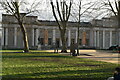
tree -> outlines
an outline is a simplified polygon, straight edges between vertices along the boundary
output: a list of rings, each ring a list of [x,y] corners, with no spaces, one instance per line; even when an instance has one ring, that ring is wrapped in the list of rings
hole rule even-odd
[[[29,47],[27,34],[26,29],[23,23],[24,19],[24,18],[26,15],[31,13],[37,11],[35,7],[40,3],[34,4],[36,3],[33,3],[30,9],[26,8],[27,12],[26,11],[24,15],[21,15],[20,13],[22,10],[24,5],[27,5],[27,2],[20,0],[22,1],[18,0],[10,0],[12,1],[6,0],[1,0],[0,3],[3,9],[8,13],[12,15],[17,19],[18,23],[19,24],[23,35],[24,47],[24,52],[29,52]],[[25,6],[24,9],[25,11]]]
[[[116,18],[118,22],[118,26],[116,26],[116,43],[117,41],[116,45],[120,44],[119,43],[119,33],[118,28],[120,28],[120,1],[118,0],[113,0],[115,1],[109,0],[105,1],[105,0],[101,1],[100,1],[102,5],[102,6],[101,10],[102,9],[109,11],[109,13],[113,13],[113,14]]]
[[[118,0],[119,1],[115,0],[114,2],[116,10],[115,8],[114,10],[114,6],[113,8],[111,1],[110,3],[110,0],[108,0],[108,4],[105,5],[108,5],[111,9],[111,10],[114,14],[116,17],[118,21],[118,26],[116,28],[116,41],[118,42],[117,45],[119,44],[119,33],[118,28],[120,28],[120,1]]]
[[[82,0],[80,0],[76,3],[78,4],[74,3],[74,5],[73,10],[71,14],[74,20],[74,21],[78,23],[77,28],[77,34],[78,32],[77,37],[77,55],[79,55],[79,45],[80,39],[79,41],[80,33],[80,29],[79,31],[80,28],[81,23],[80,25],[81,22],[81,17],[86,14],[89,14],[90,16],[91,10],[89,13],[89,9],[90,9],[97,3],[93,2],[95,3],[89,2],[87,3],[82,5]],[[88,8],[87,6],[84,10],[82,10],[87,4]]]
[[[78,24],[77,27],[78,27],[78,29],[77,29],[77,33],[79,33],[77,34],[77,55],[79,55],[79,43],[80,41],[79,41],[79,37],[80,37],[80,31],[79,31],[79,28],[80,28],[80,17],[81,17],[81,2],[82,0],[79,0],[79,2],[78,2],[78,10],[75,10],[73,11],[74,14],[72,14],[73,17]],[[77,11],[79,12],[77,14],[78,17],[76,17],[76,15],[75,15]],[[76,6],[75,9],[76,9]],[[75,4],[75,5],[77,5]],[[74,8],[73,9],[74,9]],[[75,12],[75,13],[74,12]]]
[[[62,45],[62,51],[60,52],[67,52],[66,43],[66,39],[65,32],[66,34],[67,23],[69,19],[72,5],[73,0],[71,0],[69,1],[69,5],[68,6],[67,1],[64,0],[59,2],[60,1],[56,0],[56,7],[54,4],[52,0],[51,1],[51,3],[53,15],[58,25],[61,37]]]

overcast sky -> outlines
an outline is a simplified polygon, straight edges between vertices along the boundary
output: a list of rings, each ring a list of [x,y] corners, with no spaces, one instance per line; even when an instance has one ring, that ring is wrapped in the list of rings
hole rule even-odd
[[[41,10],[40,14],[36,14],[39,15],[39,19],[50,20],[54,20],[53,14],[52,13],[51,6],[49,0],[43,0],[42,3],[43,4],[39,7],[41,7],[40,12]],[[98,0],[82,0],[82,5],[86,4],[90,2],[94,2]],[[76,3],[77,5],[78,0],[73,0],[75,4]],[[82,16],[82,20],[85,20],[85,16],[84,19]],[[74,20],[72,18],[72,16],[70,20]],[[52,0],[55,2],[56,0]],[[58,0],[59,1],[61,0]],[[54,4],[55,4],[55,3],[54,2]],[[89,4],[89,6],[90,6],[90,5]]]
[[[51,8],[50,2],[49,1],[51,0],[25,0],[31,4],[35,1],[36,3],[40,1],[41,1],[41,2],[39,6],[40,10],[39,8],[40,12],[39,15],[37,12],[36,16],[37,15],[39,19],[48,20],[54,20],[54,19]],[[97,1],[95,0],[82,0],[82,4],[86,4],[87,3]],[[77,0],[72,0],[75,2],[77,2]],[[24,10],[25,8],[25,6],[27,5],[23,6]],[[52,0],[55,1],[56,1],[56,0]],[[29,5],[28,7],[30,7]],[[1,18],[1,14],[0,16]],[[58,0],[59,1],[61,0]],[[0,11],[0,13],[1,13],[1,12]]]
[[[51,0],[25,0],[31,4],[35,1],[36,3],[40,1],[41,1],[41,2],[38,7],[39,7],[39,11],[41,12],[38,13],[33,15],[39,16],[38,17],[39,19],[46,20],[54,20],[54,19],[51,8],[50,2],[49,1]],[[83,5],[90,2],[95,2],[99,0],[82,0],[82,3]],[[81,18],[83,19],[81,20],[86,21],[90,19],[87,19],[91,17],[86,16],[88,17],[85,16]],[[25,8],[26,7],[30,7],[32,6],[28,6],[24,5],[23,8],[24,10]],[[74,1],[76,4],[78,0],[74,0]],[[97,13],[95,14],[94,15],[94,16],[99,14]],[[84,7],[82,11],[84,11],[85,8]],[[74,20],[72,18],[71,16],[71,20]],[[1,10],[0,13],[2,12]],[[1,19],[1,14],[0,17]],[[54,1],[56,0],[52,0]],[[61,0],[57,0],[59,1]],[[77,11],[76,10],[76,12],[77,12]],[[90,14],[89,13],[89,15],[90,15]]]

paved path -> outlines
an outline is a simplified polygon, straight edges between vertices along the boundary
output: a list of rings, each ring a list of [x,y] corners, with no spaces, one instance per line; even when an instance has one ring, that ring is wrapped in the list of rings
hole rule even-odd
[[[111,52],[112,51],[103,51],[97,50],[99,51],[91,52],[83,52],[83,54],[81,50],[81,55],[77,57],[83,58],[87,58],[99,61],[109,62],[118,64],[119,63],[120,65],[120,54]]]
[[[110,51],[100,50],[80,50],[80,56],[78,56],[76,57],[82,58],[86,58],[98,61],[102,61],[107,62],[119,64],[118,63],[120,64],[120,54]],[[68,49],[68,53],[61,53],[59,54],[69,55],[70,54]],[[53,50],[52,50],[48,52],[53,52]],[[60,52],[60,51],[59,50],[59,52]]]

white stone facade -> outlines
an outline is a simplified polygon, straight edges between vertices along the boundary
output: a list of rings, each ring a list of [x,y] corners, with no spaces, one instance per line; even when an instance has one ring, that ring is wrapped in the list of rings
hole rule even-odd
[[[54,43],[58,42],[60,47],[62,46],[62,44],[60,38],[60,33],[58,28],[55,22],[49,21],[39,21],[39,23],[36,22],[37,18],[37,17],[32,16],[28,16],[27,18],[26,16],[26,20],[25,24],[24,24],[27,30],[29,45],[31,49],[37,49],[38,46],[41,46],[42,49],[52,49]],[[80,28],[80,39],[79,47],[81,47],[82,49],[83,46],[87,48],[107,49],[111,46],[114,45],[116,45],[117,41],[116,43],[115,34],[116,34],[115,29],[114,27],[106,27],[86,26],[82,25]],[[23,42],[22,34],[19,26],[16,21],[13,17],[14,16],[3,15],[2,22],[2,47],[6,49],[22,49],[24,45]],[[78,32],[77,31],[77,27],[74,25],[75,23],[68,22],[71,24],[73,24],[73,26],[69,26],[67,29],[66,33],[66,37],[67,43],[66,42],[67,47],[69,47],[72,41],[77,42],[77,36]],[[120,33],[119,31],[119,35],[120,37]],[[85,40],[82,39],[85,38]],[[119,44],[120,46],[120,43]]]

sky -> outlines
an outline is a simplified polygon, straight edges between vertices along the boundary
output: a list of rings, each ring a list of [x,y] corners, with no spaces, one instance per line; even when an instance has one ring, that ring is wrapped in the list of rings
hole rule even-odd
[[[40,16],[38,17],[39,19],[48,20],[54,20],[53,13],[52,15],[51,5],[47,3],[51,3],[47,0],[43,0],[42,5],[39,7],[41,7],[40,12],[41,10],[40,14],[36,14]],[[83,5],[89,3],[89,2],[93,2],[97,0],[82,0],[82,3]],[[76,5],[77,3],[77,1],[79,0],[73,0]],[[72,18],[72,16],[70,20],[74,20]],[[57,1],[55,0],[53,0],[53,2]],[[59,1],[61,0],[57,0]],[[56,3],[54,3],[54,4],[55,4]],[[44,6],[43,7],[43,5],[44,5]],[[43,16],[43,14],[44,14],[44,15]],[[85,20],[85,19],[84,18],[84,20]]]
[[[41,2],[39,6],[40,7],[39,11],[41,12],[38,13],[33,14],[39,17],[38,18],[38,19],[49,20],[54,20],[53,13],[52,15],[51,5],[47,3],[49,3],[49,0],[25,0],[25,1],[30,3],[30,5],[35,1],[36,2],[42,1]],[[82,0],[83,5],[84,4],[88,2],[94,1],[96,0]],[[75,4],[77,1],[78,0],[74,0]],[[25,10],[26,5],[22,7],[24,8]],[[31,7],[32,6],[27,6],[27,7]],[[55,2],[56,0],[52,0]],[[0,18],[1,20],[1,16],[0,14]],[[61,0],[58,0],[59,1]],[[0,11],[0,13],[1,13],[1,12]]]
[[[37,15],[39,16],[39,19],[43,19],[43,20],[54,20],[53,14],[52,14],[51,5],[47,3],[49,3],[49,0],[42,0],[43,2],[42,2],[42,5],[40,7],[42,8],[40,10],[41,10],[40,14]],[[99,20],[100,18],[104,17],[105,14],[103,15],[98,16],[101,13],[98,11],[97,12],[95,11],[95,12],[92,12],[93,14],[82,15],[82,17],[81,17],[81,21],[90,21],[91,19],[93,19],[93,18],[98,18]],[[101,0],[82,0],[82,5],[84,5],[89,3],[92,2],[94,3],[98,1],[101,1]],[[81,12],[82,12],[91,5],[87,5],[83,7],[83,6],[82,6],[82,11]],[[77,4],[79,0],[73,0],[75,4]],[[75,21],[73,18],[73,17],[70,17],[70,19],[69,20]],[[107,1],[107,0],[103,0],[103,1]],[[114,1],[114,0],[110,0],[110,1]],[[53,0],[55,2],[56,0]],[[60,0],[57,1],[60,1]],[[111,14],[108,14],[111,15]],[[28,0],[29,1],[29,0]],[[38,0],[37,1],[38,1]],[[66,1],[66,0],[65,0]],[[44,5],[44,6],[43,6]],[[96,5],[97,6],[97,5]],[[77,11],[76,11],[77,12]],[[101,11],[102,12],[102,11]],[[86,13],[85,13],[86,14]],[[44,15],[43,15],[44,14]],[[97,16],[97,17],[96,16]]]
[[[36,16],[38,16],[38,19],[47,20],[54,20],[53,13],[52,15],[51,5],[47,3],[49,3],[49,0],[24,0],[27,2],[29,2],[29,5],[26,6],[25,4],[22,8],[24,9],[32,7],[30,5],[35,1],[36,3],[40,1],[42,2],[40,3],[39,4],[37,8],[38,9],[39,9],[39,14],[38,12],[33,14]],[[86,3],[98,1],[99,0],[82,0],[82,4],[86,4]],[[80,20],[86,21],[90,19],[87,19],[91,17],[87,17],[91,15],[90,14],[86,17],[87,16],[81,17],[83,18]],[[1,19],[2,16],[1,15],[2,11],[0,11],[0,21]],[[76,4],[78,0],[74,0],[74,1]],[[72,20],[73,20],[73,17],[69,18]],[[98,14],[97,12],[95,15],[94,13],[94,16]],[[52,0],[54,1],[56,0]],[[61,0],[57,0],[59,1]],[[84,11],[83,9],[82,11]],[[38,7],[39,7],[40,8],[38,8]],[[84,7],[84,9],[85,9],[85,8]],[[76,10],[76,12],[77,12],[77,11]]]

